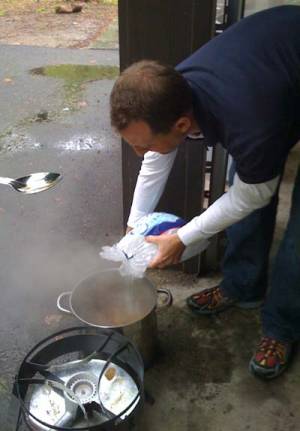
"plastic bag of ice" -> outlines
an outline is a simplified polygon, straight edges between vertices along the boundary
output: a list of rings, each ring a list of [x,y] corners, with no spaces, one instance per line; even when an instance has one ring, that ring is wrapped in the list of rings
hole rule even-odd
[[[99,256],[112,261],[121,262],[120,271],[122,275],[130,275],[139,278],[143,276],[149,264],[156,254],[158,249],[156,244],[146,242],[145,237],[149,235],[160,235],[164,233],[174,234],[182,226],[186,223],[182,218],[172,214],[160,212],[154,212],[139,219],[132,230],[128,233],[117,243],[112,246],[103,246]],[[181,262],[186,260],[202,252],[209,245],[208,241],[200,241],[202,242],[187,246],[181,258]]]

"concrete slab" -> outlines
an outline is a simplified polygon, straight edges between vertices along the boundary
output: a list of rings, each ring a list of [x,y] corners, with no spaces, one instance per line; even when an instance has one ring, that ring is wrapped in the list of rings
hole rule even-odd
[[[275,381],[265,382],[255,378],[248,373],[248,364],[260,336],[260,316],[258,310],[247,311],[236,308],[214,317],[199,317],[190,313],[185,304],[185,298],[203,288],[210,287],[218,283],[219,277],[215,275],[200,279],[192,276],[182,275],[179,271],[152,271],[151,276],[156,285],[172,289],[175,299],[174,304],[168,309],[158,311],[159,332],[162,352],[155,367],[146,372],[146,388],[155,400],[154,405],[146,404],[138,429],[145,431],[161,430],[226,431],[256,430],[273,431],[297,430],[299,426],[299,394],[300,364],[296,357],[289,371]]]

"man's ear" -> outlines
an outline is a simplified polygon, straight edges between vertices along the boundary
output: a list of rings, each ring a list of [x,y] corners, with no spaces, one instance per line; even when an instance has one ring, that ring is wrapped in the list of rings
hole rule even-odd
[[[185,134],[190,130],[192,123],[191,124],[191,119],[187,116],[181,116],[176,122],[173,129],[181,134]]]

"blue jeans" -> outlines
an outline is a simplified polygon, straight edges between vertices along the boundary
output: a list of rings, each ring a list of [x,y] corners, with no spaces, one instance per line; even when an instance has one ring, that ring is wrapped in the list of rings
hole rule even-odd
[[[228,243],[222,265],[224,278],[220,286],[223,294],[231,298],[236,298],[242,301],[252,301],[260,298],[264,298],[262,310],[262,322],[264,335],[269,336],[281,341],[291,342],[300,340],[300,167],[299,167],[292,198],[292,206],[288,226],[276,257],[268,280],[268,271],[269,253],[273,238],[278,200],[278,191],[273,197],[269,205],[254,212],[244,219],[227,229]],[[233,164],[230,174],[230,182],[232,182],[235,171]]]

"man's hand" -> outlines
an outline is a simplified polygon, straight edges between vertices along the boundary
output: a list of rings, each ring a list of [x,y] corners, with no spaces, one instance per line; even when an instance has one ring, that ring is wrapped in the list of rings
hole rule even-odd
[[[185,248],[185,246],[181,241],[177,234],[163,234],[159,236],[148,236],[144,238],[148,242],[153,243],[158,245],[158,251],[154,258],[147,267],[151,268],[163,268],[169,265],[180,263],[179,262],[182,254]]]

